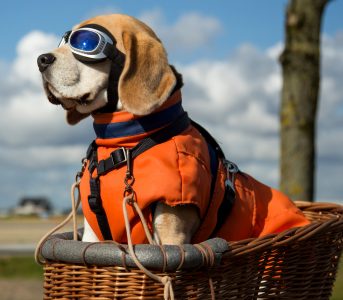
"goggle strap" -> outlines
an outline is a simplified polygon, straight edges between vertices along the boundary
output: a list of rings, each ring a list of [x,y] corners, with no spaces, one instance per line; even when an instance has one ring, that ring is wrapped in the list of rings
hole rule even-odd
[[[117,52],[118,51],[114,45],[107,43],[104,48],[103,52],[110,60],[114,61],[115,57],[118,55]]]
[[[119,98],[118,94],[118,90],[119,78],[120,74],[118,74],[118,69],[115,65],[114,61],[112,61],[111,68],[109,76],[108,89],[107,88],[108,98],[108,103],[113,103],[114,106],[117,107],[118,98]]]
[[[118,89],[119,81],[122,71],[124,67],[125,57],[125,55],[114,47],[115,49],[116,50],[112,52],[111,59],[111,67],[108,80],[107,95],[108,102],[106,106],[102,109],[99,110],[99,112],[116,111],[119,97],[118,93]]]
[[[70,30],[64,33],[66,34],[63,35],[63,39],[64,39],[66,43],[68,43],[70,35],[71,35],[72,31]]]

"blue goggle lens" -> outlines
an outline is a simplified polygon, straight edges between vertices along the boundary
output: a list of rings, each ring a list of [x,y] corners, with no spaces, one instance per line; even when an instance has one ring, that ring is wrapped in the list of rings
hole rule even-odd
[[[100,37],[94,32],[86,30],[79,30],[77,31],[72,33],[71,37],[69,42],[72,47],[83,51],[94,51],[97,47],[100,41]]]

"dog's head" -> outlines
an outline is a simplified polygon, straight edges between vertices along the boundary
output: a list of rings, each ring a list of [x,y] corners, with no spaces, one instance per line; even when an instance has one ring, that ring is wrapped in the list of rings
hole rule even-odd
[[[69,124],[75,124],[92,113],[111,106],[112,99],[108,98],[109,87],[115,86],[114,98],[119,98],[123,109],[137,115],[144,115],[149,114],[164,103],[175,87],[177,80],[176,73],[168,63],[166,52],[161,42],[152,30],[147,25],[132,17],[124,15],[115,14],[95,17],[74,27],[60,46],[51,52],[39,56],[37,62],[42,75],[44,88],[50,102],[54,104],[61,104],[67,112],[67,120]],[[101,43],[108,44],[106,38],[112,39],[112,46],[103,53],[106,57],[88,62],[81,52],[72,51],[71,40],[77,43],[83,28],[85,32],[94,29],[95,34],[106,37]]]

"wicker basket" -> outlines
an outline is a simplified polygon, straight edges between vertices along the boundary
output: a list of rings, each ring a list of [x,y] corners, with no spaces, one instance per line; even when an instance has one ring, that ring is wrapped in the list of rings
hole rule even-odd
[[[175,299],[329,299],[331,294],[343,245],[343,207],[336,204],[297,202],[297,205],[313,223],[304,227],[290,229],[280,234],[228,243],[221,239],[213,239],[198,245],[169,246],[135,245],[135,252],[140,261],[148,268],[158,274],[172,276]],[[72,234],[58,234],[46,241],[41,249],[41,254],[46,260],[44,267],[44,299],[94,299],[98,300],[121,299],[163,299],[163,285],[152,280],[136,267],[126,251],[126,247],[108,243],[95,244],[72,241]]]

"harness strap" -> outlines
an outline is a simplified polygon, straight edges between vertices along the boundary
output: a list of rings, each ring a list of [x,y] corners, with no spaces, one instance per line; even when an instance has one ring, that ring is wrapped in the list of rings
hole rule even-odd
[[[165,142],[187,129],[190,124],[190,120],[188,117],[187,113],[183,113],[174,121],[170,124],[146,138],[145,138],[134,147],[130,151],[132,160],[139,155],[158,144]],[[122,166],[126,163],[127,159],[126,152],[125,148],[119,148],[111,153],[109,158],[99,161],[97,171],[99,176],[103,175],[109,172]]]
[[[231,211],[232,208],[235,200],[235,191],[227,184],[226,183],[224,197],[220,206],[219,207],[217,214],[217,221],[216,225],[209,238],[213,238],[216,237],[218,232],[223,225]]]
[[[211,198],[212,200],[215,185],[217,177],[218,165],[218,160],[220,159],[224,160],[225,164],[230,164],[230,166],[235,166],[230,168],[228,165],[226,166],[228,173],[225,183],[225,191],[224,196],[217,213],[217,222],[215,227],[210,236],[210,238],[215,237],[218,231],[222,226],[229,215],[233,206],[235,199],[234,182],[230,182],[229,173],[233,174],[239,172],[239,170],[237,166],[231,162],[230,162],[225,159],[225,155],[219,144],[207,130],[199,124],[192,120],[191,122],[194,127],[198,130],[205,139],[208,144],[211,162],[211,171],[212,175],[211,190]]]
[[[191,123],[201,134],[205,139],[208,144],[212,146],[215,151],[220,159],[225,159],[225,155],[223,151],[218,143],[213,137],[206,129],[196,122],[192,120]]]
[[[90,188],[91,192],[89,196],[88,197],[88,201],[90,209],[93,211],[96,216],[102,235],[105,240],[113,240],[108,221],[107,216],[103,207],[102,202],[100,195],[100,189],[99,178],[91,178],[90,181]]]
[[[96,216],[102,235],[105,240],[113,240],[111,233],[110,228],[108,221],[107,216],[103,207],[101,198],[100,193],[100,189],[99,176],[94,178],[90,176],[90,194],[88,197],[88,203],[90,208]],[[86,156],[89,161],[88,169],[91,175],[96,168],[98,164],[97,159],[97,154],[95,140],[90,145],[87,151],[87,156]]]

